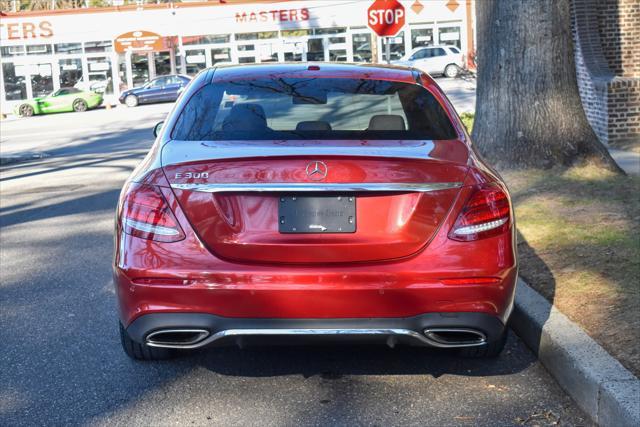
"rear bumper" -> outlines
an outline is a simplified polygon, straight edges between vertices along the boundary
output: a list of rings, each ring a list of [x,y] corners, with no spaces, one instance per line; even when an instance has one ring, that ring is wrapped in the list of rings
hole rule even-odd
[[[516,267],[505,269],[498,274],[500,281],[494,284],[469,283],[465,284],[446,284],[436,278],[432,272],[424,273],[417,271],[374,271],[370,266],[368,271],[340,268],[325,267],[324,269],[286,269],[270,271],[253,268],[250,272],[222,271],[210,275],[205,279],[198,279],[178,284],[161,283],[149,277],[146,284],[128,277],[122,270],[116,269],[114,278],[119,304],[121,322],[125,327],[141,317],[151,314],[181,314],[204,313],[225,318],[297,319],[404,318],[430,313],[481,313],[495,317],[505,323],[513,306],[517,273]]]
[[[493,342],[499,339],[505,328],[505,324],[497,317],[482,313],[431,313],[405,318],[308,319],[264,319],[230,318],[203,313],[156,313],[144,315],[138,318],[127,328],[127,332],[133,340],[157,347],[190,349],[216,345],[243,345],[255,343],[265,344],[326,341],[367,342],[381,342],[390,345],[401,344],[445,348],[452,348],[478,346]],[[181,331],[190,334],[187,341],[172,340],[168,337],[176,337]],[[167,331],[167,335],[163,335],[163,331]]]

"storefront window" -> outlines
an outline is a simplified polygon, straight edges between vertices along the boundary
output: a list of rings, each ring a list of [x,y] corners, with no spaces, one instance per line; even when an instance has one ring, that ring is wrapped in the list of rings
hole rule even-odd
[[[4,81],[5,94],[8,101],[15,100],[23,100],[27,98],[26,81],[24,73],[25,68],[22,66],[17,67],[12,63],[3,63],[2,66]],[[19,70],[24,72],[20,74]]]
[[[186,72],[190,75],[194,75],[206,67],[206,58],[204,49],[198,49],[194,50],[187,50],[185,58],[186,66]]]
[[[329,51],[330,61],[337,62],[346,62],[347,60],[347,53],[346,49],[333,49]]]
[[[170,52],[167,51],[163,52],[154,52],[153,55],[154,59],[155,71],[156,76],[168,75],[171,74],[171,56]]]
[[[25,48],[22,44],[18,46],[4,46],[0,47],[0,53],[2,57],[7,57],[24,55],[25,53]]]
[[[412,48],[434,45],[433,38],[433,29],[429,28],[422,28],[418,29],[411,29],[411,42]]]
[[[267,39],[278,38],[278,31],[268,31],[266,32],[241,33],[235,35],[236,40],[250,40]]]
[[[284,60],[288,62],[298,61],[302,61],[302,57],[304,46],[304,42],[296,42],[290,41],[288,42],[284,42],[283,47],[284,56]]]
[[[255,63],[256,61],[255,57],[241,57],[239,58],[238,59],[240,64],[249,63]]]
[[[82,70],[82,63],[81,59],[77,58],[71,59],[65,59],[59,60],[60,82],[60,87],[73,87],[82,80],[83,71]]]
[[[149,80],[149,69],[148,58],[147,54],[131,54],[131,64],[132,70],[133,86],[136,87],[140,86]]]
[[[50,63],[44,63],[28,67],[31,75],[31,81],[33,97],[39,97],[47,95],[53,91],[53,86],[52,67]]]
[[[353,39],[352,43],[353,51],[353,62],[372,62],[371,38],[371,34],[367,33],[363,33],[361,34],[353,34]]]
[[[121,92],[128,89],[127,74],[127,67],[126,58],[125,54],[119,54],[117,60],[118,66],[119,86],[119,91]]]
[[[182,41],[183,45],[188,45],[211,44],[215,44],[230,43],[230,34],[225,34],[223,35],[207,35],[187,36],[183,36]]]
[[[386,52],[386,43],[390,40],[390,57],[391,61],[400,59],[405,53],[404,34],[404,30],[395,37],[388,38],[386,37],[381,38],[382,42],[382,57],[384,61],[387,61]]]
[[[297,29],[295,30],[282,30],[280,35],[284,38],[288,38],[301,37],[307,36],[310,34],[310,30],[304,29]]]
[[[55,44],[54,46],[55,50],[55,53],[60,54],[75,54],[82,53],[82,44],[80,43],[63,43],[59,44]]]
[[[111,94],[113,93],[112,71],[111,62],[108,57],[97,57],[93,58],[87,58],[89,83],[89,89],[96,92]]]
[[[91,53],[112,52],[112,42],[108,40],[104,41],[92,41],[84,43],[84,49],[86,53]]]
[[[51,54],[52,52],[51,45],[45,44],[41,44],[43,45],[27,45],[26,48],[27,55],[42,55]]]
[[[309,39],[307,43],[308,47],[307,52],[307,61],[325,61],[324,50],[324,44],[322,38],[318,38],[316,39]]]
[[[344,27],[337,27],[333,28],[322,28],[314,29],[313,32],[316,35],[322,35],[337,34],[346,32],[346,28]]]
[[[461,48],[460,35],[460,27],[443,27],[439,29],[439,43],[446,45],[452,45]]]
[[[211,55],[212,65],[215,65],[216,63],[225,62],[230,62],[231,60],[230,48],[217,48],[215,49],[211,49]]]

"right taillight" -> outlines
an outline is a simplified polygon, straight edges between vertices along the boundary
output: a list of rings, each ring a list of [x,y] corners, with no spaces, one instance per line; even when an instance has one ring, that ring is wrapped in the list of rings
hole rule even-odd
[[[460,241],[470,241],[490,237],[501,234],[509,229],[511,216],[509,200],[505,191],[497,185],[493,185],[476,189],[469,198],[458,217],[449,234],[449,238]]]
[[[183,231],[159,188],[151,185],[131,183],[128,188],[122,205],[121,222],[124,231],[128,234],[141,238],[164,242],[175,242],[185,238]]]

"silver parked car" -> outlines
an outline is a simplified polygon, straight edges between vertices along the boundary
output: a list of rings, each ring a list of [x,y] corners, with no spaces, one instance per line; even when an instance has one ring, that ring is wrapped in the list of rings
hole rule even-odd
[[[415,48],[400,59],[396,61],[392,61],[393,64],[413,67],[433,75],[443,75],[447,77],[456,77],[460,71],[464,66],[463,54],[457,46],[442,45],[438,46],[431,46]]]

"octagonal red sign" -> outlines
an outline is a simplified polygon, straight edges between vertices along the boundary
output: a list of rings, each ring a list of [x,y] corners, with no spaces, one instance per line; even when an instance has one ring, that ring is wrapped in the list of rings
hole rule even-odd
[[[376,0],[368,9],[367,21],[370,28],[380,37],[391,37],[396,35],[402,28],[405,24],[405,17],[406,15],[404,6],[397,0]]]

